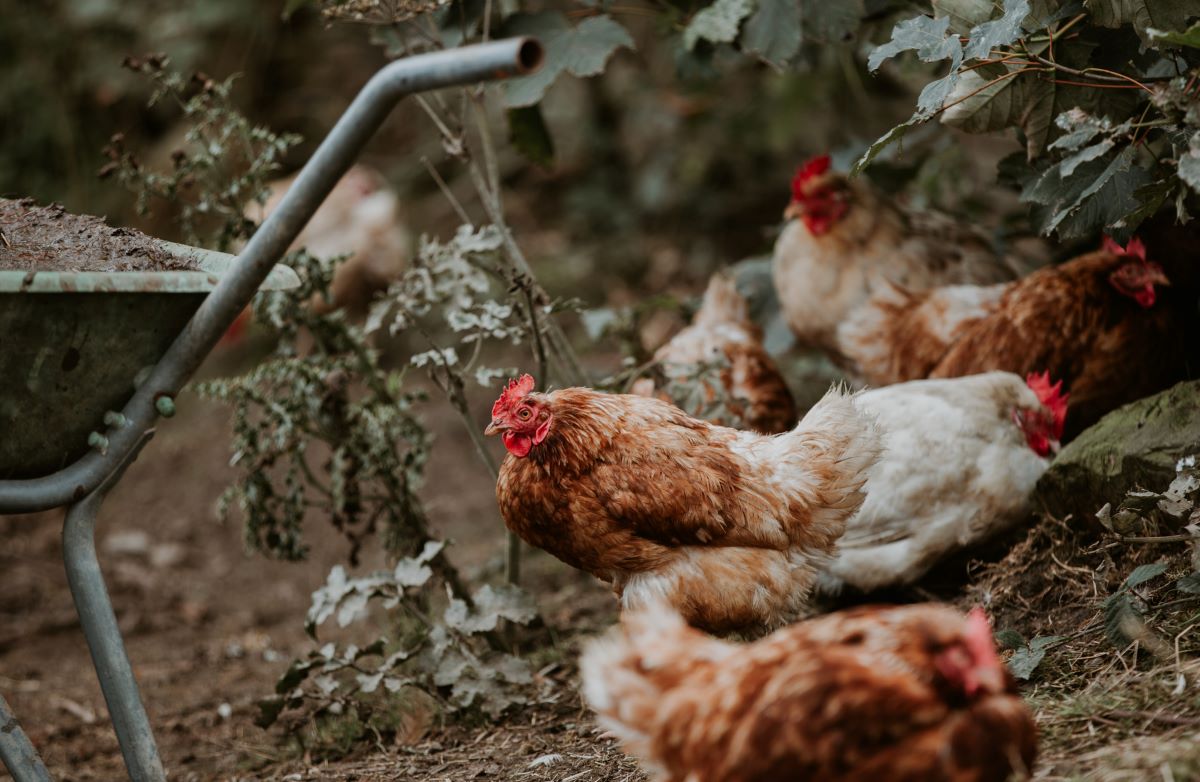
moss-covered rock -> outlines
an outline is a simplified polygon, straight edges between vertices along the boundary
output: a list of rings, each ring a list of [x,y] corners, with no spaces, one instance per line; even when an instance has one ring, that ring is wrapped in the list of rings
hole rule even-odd
[[[1069,513],[1081,518],[1093,518],[1096,511],[1108,501],[1117,506],[1127,491],[1137,488],[1163,490],[1175,476],[1175,466],[1179,458],[1200,451],[1200,381],[1186,381],[1160,393],[1134,402],[1110,413],[1064,448],[1036,487],[1036,501],[1052,514],[1062,517]]]

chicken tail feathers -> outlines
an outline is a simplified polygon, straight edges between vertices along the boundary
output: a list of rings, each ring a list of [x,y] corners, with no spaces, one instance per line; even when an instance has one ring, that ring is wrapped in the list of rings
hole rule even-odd
[[[796,464],[794,486],[803,492],[812,507],[810,530],[837,538],[841,535],[851,517],[859,510],[866,495],[864,488],[870,472],[879,460],[884,450],[882,431],[873,414],[860,406],[858,394],[836,385],[810,410],[792,431],[778,436],[778,445],[784,452],[783,458]]]

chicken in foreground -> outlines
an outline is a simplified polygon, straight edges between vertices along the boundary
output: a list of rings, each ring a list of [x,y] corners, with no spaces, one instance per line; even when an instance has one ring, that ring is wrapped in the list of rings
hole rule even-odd
[[[747,302],[738,292],[733,280],[718,273],[711,278],[700,308],[689,325],[655,352],[657,378],[642,378],[634,384],[632,391],[643,396],[653,396],[675,404],[689,414],[721,425],[751,429],[762,434],[775,434],[791,429],[797,418],[795,402],[776,364],[763,347],[761,330],[751,321]],[[713,367],[716,377],[696,374],[707,366]]]
[[[832,171],[828,155],[809,159],[797,172],[792,183],[792,199],[783,217],[788,221],[774,248],[773,273],[783,312],[800,342],[824,350],[848,372],[857,372],[853,359],[838,350],[837,327],[875,292],[893,283],[913,292],[959,283],[986,284],[1012,280],[1018,272],[1011,261],[998,256],[983,232],[938,213],[906,211],[861,179],[850,180],[843,174]]]
[[[1068,439],[1116,407],[1160,390],[1187,376],[1196,353],[1195,330],[1199,325],[1193,295],[1173,296],[1159,288],[1170,283],[1161,265],[1147,259],[1143,243],[1135,238],[1124,248],[1107,239],[1101,249],[1054,267],[1047,267],[1011,284],[985,287],[957,286],[917,293],[894,289],[879,296],[843,325],[839,340],[845,352],[853,356],[869,383],[880,385],[927,377],[955,377],[999,370],[1023,374],[1042,370],[1063,381],[1072,398],[1064,435]]]
[[[929,604],[898,607],[864,607],[803,621],[746,646],[710,638],[687,626],[677,615],[659,604],[645,611],[626,613],[617,632],[586,647],[581,662],[584,695],[606,728],[616,734],[657,782],[984,782],[1000,782],[1027,774],[1035,761],[1037,736],[1034,721],[997,654],[986,617],[978,607],[966,616],[947,606]]]
[[[836,557],[820,581],[821,590],[835,593],[846,585],[863,592],[913,584],[948,554],[984,540],[1029,517],[1031,491],[1049,464],[1062,436],[1068,400],[1060,382],[1052,384],[1047,374],[1030,374],[1026,380],[1007,372],[993,372],[960,378],[914,381],[863,392],[858,398],[861,407],[876,416],[884,432],[885,454],[869,473],[865,501],[838,542]]]
[[[757,634],[791,619],[800,611],[847,520],[861,507],[867,472],[880,456],[881,439],[871,416],[860,409],[854,396],[839,390],[830,391],[792,431],[772,437],[740,431],[691,418],[667,402],[635,395],[604,394],[581,387],[536,393],[532,376],[511,381],[496,402],[485,434],[500,434],[508,452],[500,471],[496,496],[506,525],[525,541],[610,584],[624,609],[635,608],[653,598],[664,598],[690,622],[711,632]]]

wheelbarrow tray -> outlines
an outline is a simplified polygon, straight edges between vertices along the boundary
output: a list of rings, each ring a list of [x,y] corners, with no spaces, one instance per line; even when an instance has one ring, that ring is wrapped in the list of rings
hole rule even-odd
[[[0,479],[34,478],[48,475],[74,462],[87,451],[89,433],[102,430],[105,411],[120,411],[131,397],[140,374],[158,361],[235,259],[230,255],[165,242],[161,243],[175,256],[194,259],[197,271],[73,272],[0,271]],[[299,280],[291,269],[277,265],[260,289],[277,290],[296,286]]]

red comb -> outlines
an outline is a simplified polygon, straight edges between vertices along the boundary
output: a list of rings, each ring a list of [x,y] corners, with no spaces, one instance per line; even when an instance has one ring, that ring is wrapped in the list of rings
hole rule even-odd
[[[494,404],[492,410],[492,417],[496,418],[500,413],[510,408],[534,389],[535,383],[534,378],[528,374],[524,374],[518,379],[511,379]]]
[[[1051,384],[1048,370],[1041,373],[1029,373],[1026,377],[1026,382],[1029,388],[1034,391],[1041,403],[1053,413],[1055,423],[1054,432],[1055,439],[1060,439],[1062,435],[1069,398],[1069,394],[1062,392],[1062,381]]]
[[[1146,260],[1146,249],[1144,244],[1140,237],[1134,237],[1123,247],[1107,235],[1103,237],[1102,249],[1120,257],[1133,257],[1145,262]]]
[[[822,175],[831,168],[831,159],[827,153],[810,159],[799,167],[792,181],[792,194],[794,199],[799,200],[803,198],[802,185],[810,179]]]

